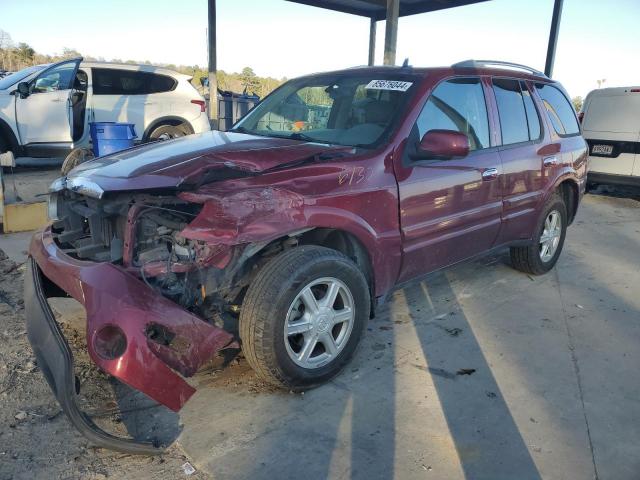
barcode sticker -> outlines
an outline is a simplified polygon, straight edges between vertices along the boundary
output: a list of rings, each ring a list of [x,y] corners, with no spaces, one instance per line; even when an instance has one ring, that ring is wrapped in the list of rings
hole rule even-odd
[[[385,80],[372,80],[367,84],[366,89],[381,90],[406,91],[412,86],[412,82],[401,81]]]

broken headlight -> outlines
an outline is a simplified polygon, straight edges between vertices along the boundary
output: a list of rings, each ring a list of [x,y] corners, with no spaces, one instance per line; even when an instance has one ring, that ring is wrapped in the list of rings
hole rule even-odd
[[[58,193],[50,193],[48,197],[47,211],[49,220],[51,221],[55,221],[59,220],[59,216],[60,208],[59,210],[60,196]]]

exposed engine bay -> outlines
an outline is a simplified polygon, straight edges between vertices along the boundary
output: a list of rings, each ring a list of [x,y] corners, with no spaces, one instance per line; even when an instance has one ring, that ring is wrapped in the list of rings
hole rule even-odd
[[[63,252],[76,259],[97,262],[108,262],[120,265],[167,298],[209,322],[230,332],[237,332],[237,315],[244,290],[248,284],[252,268],[260,259],[251,259],[256,252],[265,248],[265,243],[242,246],[211,245],[203,241],[186,238],[181,233],[202,209],[202,204],[191,203],[174,196],[157,196],[145,194],[121,194],[108,198],[97,199],[66,190],[56,194],[51,200],[50,214],[57,218],[52,227],[54,239]],[[266,249],[273,254],[282,250],[283,244]],[[162,335],[162,332],[149,332],[149,336]]]

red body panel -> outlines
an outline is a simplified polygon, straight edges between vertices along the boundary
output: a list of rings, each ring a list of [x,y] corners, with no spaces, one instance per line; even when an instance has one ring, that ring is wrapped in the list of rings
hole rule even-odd
[[[172,368],[187,376],[191,375],[217,352],[232,341],[232,335],[203,321],[162,296],[139,280],[110,263],[97,263],[77,261],[61,253],[55,244],[49,230],[33,236],[30,252],[44,275],[85,306],[87,317],[87,347],[92,360],[103,370],[175,411],[179,410],[195,391],[181,376],[174,372]],[[96,334],[104,325],[118,325],[127,336],[127,346],[123,355],[115,360],[104,359],[95,352],[93,339]],[[162,325],[172,331],[180,341],[180,351],[150,341],[144,333],[150,324]]]

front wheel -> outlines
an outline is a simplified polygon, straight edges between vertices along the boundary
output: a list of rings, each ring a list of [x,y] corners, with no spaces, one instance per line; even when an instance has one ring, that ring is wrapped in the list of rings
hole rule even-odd
[[[240,335],[246,360],[261,378],[280,386],[297,390],[311,387],[326,381],[340,372],[353,355],[363,333],[370,311],[370,294],[364,275],[351,260],[339,252],[319,246],[300,246],[284,252],[273,259],[260,271],[250,286],[244,300],[240,316]]]
[[[542,214],[539,219],[534,234],[534,241],[531,245],[519,247],[511,247],[510,251],[512,266],[516,269],[530,274],[539,275],[546,273],[555,265],[561,252],[565,240],[567,224],[567,212],[565,203],[558,195],[554,195],[547,202],[542,210]]]

